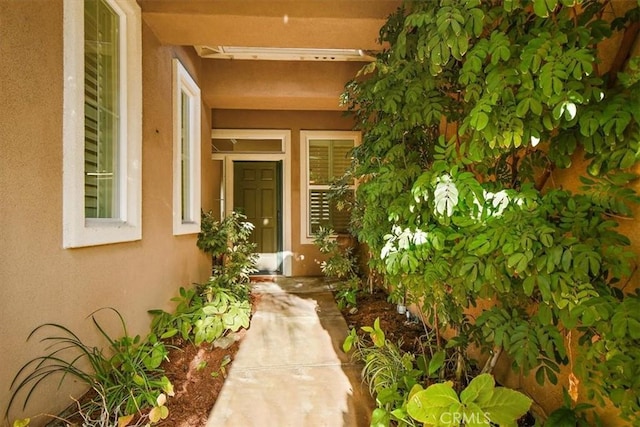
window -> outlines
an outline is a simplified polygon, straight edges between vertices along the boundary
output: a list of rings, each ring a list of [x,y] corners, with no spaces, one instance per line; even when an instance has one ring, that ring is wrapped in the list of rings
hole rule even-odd
[[[141,236],[141,33],[140,9],[135,0],[86,0],[82,2],[74,0],[64,0],[64,102],[63,125],[63,246],[69,248],[138,240]]]
[[[198,233],[200,229],[200,208],[201,204],[200,187],[200,161],[201,139],[200,121],[201,111],[201,99],[200,90],[198,86],[178,59],[173,59],[174,85],[174,177],[173,200],[173,235]]]
[[[301,237],[302,243],[312,243],[312,236],[321,226],[330,227],[337,233],[344,233],[348,232],[350,212],[343,210],[339,210],[335,203],[328,199],[331,183],[336,179],[341,177],[351,164],[350,152],[354,146],[359,144],[360,138],[359,132],[337,131],[302,131],[301,136],[301,179],[303,187],[301,191],[301,200],[302,224]]]
[[[263,155],[269,153],[286,153],[286,145],[290,144],[290,131],[276,130],[252,129],[212,129],[212,139],[211,143],[212,155],[217,156],[231,154],[248,154],[250,153]]]

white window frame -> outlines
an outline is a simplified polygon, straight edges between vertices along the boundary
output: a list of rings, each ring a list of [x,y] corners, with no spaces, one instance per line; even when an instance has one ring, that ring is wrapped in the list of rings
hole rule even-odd
[[[174,142],[173,149],[174,156],[173,165],[173,235],[179,235],[200,233],[201,191],[201,90],[183,65],[178,59],[173,58],[173,119],[174,129],[173,138]],[[188,130],[189,142],[189,171],[188,182],[190,218],[182,219],[182,202],[183,198],[182,177],[182,118],[182,93],[187,94],[189,105]]]
[[[300,200],[301,204],[300,209],[301,214],[300,223],[301,227],[300,236],[300,244],[313,244],[313,236],[310,229],[309,212],[308,203],[309,205],[309,160],[308,156],[310,140],[345,140],[350,139],[354,141],[354,147],[360,145],[361,137],[361,133],[357,131],[300,131],[300,175],[301,179]]]
[[[141,193],[142,88],[141,31],[141,11],[135,0],[105,0],[120,17],[120,46],[121,50],[120,73],[121,78],[120,99],[119,183],[119,219],[103,219],[85,218],[84,193],[84,40],[84,2],[76,0],[63,0],[63,53],[64,57],[63,124],[63,248],[82,247],[140,240],[142,236]]]

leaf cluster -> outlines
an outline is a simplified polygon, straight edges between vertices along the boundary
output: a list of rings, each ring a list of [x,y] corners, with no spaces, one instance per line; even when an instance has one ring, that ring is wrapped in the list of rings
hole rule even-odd
[[[337,279],[344,282],[354,281],[356,285],[359,281],[357,267],[357,260],[354,254],[353,248],[349,246],[343,247],[337,242],[334,231],[330,228],[320,226],[313,238],[313,243],[319,248],[320,252],[328,256],[326,260],[321,263],[321,269],[327,278]]]
[[[343,351],[348,352],[353,350],[352,355],[353,359],[364,364],[362,374],[363,378],[368,384],[371,395],[375,396],[377,408],[373,411],[371,424],[379,427],[388,426],[393,422],[411,426],[417,425],[407,412],[407,406],[410,391],[418,384],[438,379],[447,374],[448,364],[446,351],[437,349],[432,342],[426,342],[426,350],[421,356],[401,350],[401,343],[396,344],[387,339],[384,332],[380,326],[380,321],[378,317],[372,326],[363,326],[360,334],[353,328],[343,343]]]
[[[153,317],[151,329],[163,339],[168,339],[179,334],[182,339],[191,341],[197,346],[205,342],[210,343],[230,332],[236,332],[242,328],[248,328],[251,309],[247,295],[243,292],[239,294],[228,288],[218,286],[212,278],[207,284],[191,289],[180,288],[179,296],[171,299],[177,303],[173,313],[158,309],[148,311]]]
[[[517,426],[516,421],[528,411],[532,402],[530,398],[517,391],[503,387],[496,387],[494,379],[490,374],[480,374],[472,380],[466,388],[458,395],[454,389],[451,382],[437,383],[423,389],[420,385],[416,385],[411,391],[407,408],[409,415],[416,420],[429,425],[438,426],[480,426],[492,423],[502,426]]]
[[[347,84],[343,99],[363,133],[363,143],[354,149],[353,175],[359,182],[353,212],[356,236],[375,254],[368,264],[390,284],[403,287],[412,299],[423,302],[434,327],[453,327],[460,342],[473,342],[486,350],[504,349],[519,372],[535,371],[538,382],[556,382],[559,365],[569,363],[563,335],[570,328],[585,334],[578,364],[585,369],[583,380],[592,395],[610,398],[626,418],[637,416],[640,384],[631,377],[639,372],[627,364],[640,344],[629,309],[636,297],[619,292],[617,285],[632,275],[633,254],[628,250],[629,239],[617,231],[619,219],[629,219],[639,198],[632,188],[638,177],[633,173],[640,151],[640,85],[638,59],[632,59],[627,74],[602,73],[598,59],[598,45],[637,19],[639,6],[613,21],[605,21],[607,2],[594,0],[514,0],[499,2],[442,0],[425,2],[408,2],[390,17],[380,34],[389,47]],[[547,180],[555,170],[574,166],[572,172],[583,176],[578,191],[549,188]],[[469,326],[468,309],[481,299],[493,300],[495,307],[486,310]],[[602,364],[607,375],[597,376],[594,363]]]
[[[218,288],[234,288],[241,294],[248,295],[247,285],[250,280],[250,274],[257,272],[256,265],[258,256],[255,252],[256,246],[250,239],[254,228],[253,224],[245,220],[246,216],[237,212],[232,212],[220,221],[216,220],[212,212],[202,212],[201,231],[198,235],[197,246],[205,252],[212,255],[213,260],[212,275],[209,283]]]

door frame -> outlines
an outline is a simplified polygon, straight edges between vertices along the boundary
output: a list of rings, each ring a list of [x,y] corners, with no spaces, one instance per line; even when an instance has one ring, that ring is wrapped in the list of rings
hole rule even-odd
[[[293,256],[292,245],[291,187],[291,130],[238,129],[212,129],[211,138],[226,139],[278,139],[282,141],[281,152],[221,152],[212,154],[212,160],[223,160],[223,166],[221,192],[221,214],[223,218],[233,211],[233,184],[234,180],[233,161],[282,161],[282,175],[281,183],[282,211],[280,235],[282,243],[282,274],[288,277],[292,275],[292,260]]]

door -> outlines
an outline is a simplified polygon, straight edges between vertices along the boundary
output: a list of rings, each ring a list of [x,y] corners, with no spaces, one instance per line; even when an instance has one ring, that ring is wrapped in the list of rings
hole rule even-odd
[[[262,272],[281,273],[281,232],[280,217],[281,208],[280,161],[234,161],[234,199],[234,210],[243,213],[255,227],[251,237],[252,242],[256,244],[256,250],[259,256],[258,263],[258,269]]]

